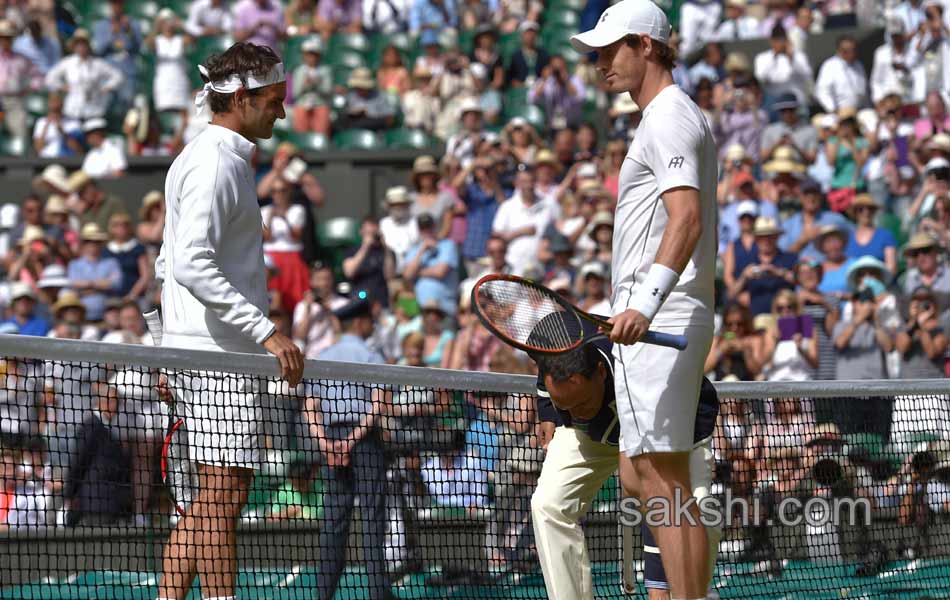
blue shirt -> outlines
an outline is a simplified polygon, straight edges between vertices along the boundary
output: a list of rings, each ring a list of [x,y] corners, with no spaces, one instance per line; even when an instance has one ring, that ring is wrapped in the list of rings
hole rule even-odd
[[[62,51],[58,40],[44,36],[41,37],[38,43],[28,33],[24,33],[15,39],[12,46],[12,50],[28,58],[31,62],[35,64],[39,71],[45,75],[62,56]]]
[[[468,225],[466,237],[462,246],[462,256],[467,259],[477,259],[485,256],[487,240],[491,235],[494,218],[498,208],[498,204],[494,192],[483,190],[477,183],[471,182],[466,185],[461,196],[466,205],[468,210],[466,218]]]
[[[308,385],[307,395],[319,398],[324,426],[343,425],[356,425],[364,415],[368,414],[372,407],[370,392],[371,388],[364,384],[341,381],[320,381]],[[337,342],[322,352],[318,358],[320,360],[378,364],[386,364],[381,354],[371,349],[363,339],[351,334],[343,334]]]
[[[856,239],[853,231],[849,236],[848,244],[845,249],[845,255],[851,259],[856,259],[865,256],[870,256],[884,262],[886,248],[896,248],[897,244],[896,240],[890,230],[880,227],[876,228],[872,237],[866,245],[859,245]]]
[[[795,289],[785,278],[770,274],[747,280],[744,290],[750,293],[750,310],[753,316],[765,313],[770,313],[772,309],[772,301],[776,293],[783,289]],[[794,254],[779,251],[778,255],[770,263],[777,267],[790,270],[794,268],[798,257]]]
[[[729,243],[738,239],[741,233],[737,212],[737,208],[740,201],[734,201],[720,209],[719,230],[719,250],[720,254],[725,251]],[[778,220],[779,216],[778,210],[775,204],[765,201],[758,201],[759,216],[764,217],[769,217]]]
[[[785,251],[800,237],[804,226],[802,213],[796,213],[782,222],[783,233],[778,242],[779,247]],[[822,211],[815,220],[815,224],[820,227],[828,225],[835,225],[850,232],[854,229],[852,223],[841,214],[831,211]],[[814,242],[810,242],[798,252],[800,259],[816,259],[821,260],[824,255],[815,247]]]
[[[23,335],[44,337],[49,333],[50,325],[48,321],[37,316],[33,316],[25,323],[21,323],[14,317],[0,323],[0,330],[5,332],[16,333]]]
[[[826,295],[831,295],[837,293],[850,291],[847,281],[847,273],[854,259],[848,259],[841,267],[833,271],[825,271],[821,282],[818,287],[818,291]]]
[[[443,6],[441,10],[428,0],[414,0],[409,15],[409,25],[411,34],[418,34],[424,29],[432,29],[437,32],[449,27],[456,28],[458,21],[454,0],[443,0]]]
[[[421,306],[430,301],[436,300],[447,314],[454,315],[456,311],[457,303],[456,291],[459,285],[458,266],[458,253],[456,245],[453,241],[445,239],[438,242],[435,248],[427,251],[420,264],[420,268],[424,269],[443,264],[447,264],[450,268],[446,276],[440,279],[429,277],[418,277],[415,284],[415,291],[417,303]],[[422,247],[421,241],[408,250],[405,259],[407,263],[415,259]]]
[[[113,258],[101,257],[98,261],[92,262],[82,256],[71,261],[68,266],[67,277],[72,281],[85,281],[105,279],[110,279],[112,295],[116,295],[121,288],[122,280],[122,273],[118,262]],[[98,291],[93,293],[89,293],[81,296],[81,300],[87,311],[87,321],[98,321],[102,320],[108,295]]]

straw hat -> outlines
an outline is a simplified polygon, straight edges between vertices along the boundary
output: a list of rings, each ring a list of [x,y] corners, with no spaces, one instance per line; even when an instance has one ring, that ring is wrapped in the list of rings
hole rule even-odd
[[[845,107],[837,110],[837,115],[839,122],[850,119],[855,119],[857,115],[857,110],[853,107]]]
[[[950,134],[941,132],[933,135],[927,143],[925,147],[929,150],[935,150],[945,152],[950,152]]]
[[[42,173],[33,179],[33,185],[36,187],[43,185],[54,188],[58,191],[64,192],[69,190],[69,185],[67,171],[62,165],[52,164],[43,169]]]
[[[358,67],[351,72],[347,80],[347,86],[356,89],[373,89],[375,86],[375,82],[369,69],[365,67]]]
[[[557,161],[555,155],[549,150],[545,148],[538,151],[535,157],[534,164],[538,166],[545,164],[552,165],[556,165]]]
[[[464,115],[471,112],[475,112],[481,114],[484,112],[478,100],[472,97],[467,97],[461,101],[459,108],[459,113],[460,117],[464,117]]]
[[[603,226],[612,227],[614,226],[614,218],[612,213],[605,211],[599,211],[593,216],[588,227],[588,235],[591,239],[595,239],[595,233],[598,228]]]
[[[89,222],[82,226],[80,233],[80,237],[81,241],[103,242],[108,241],[109,237],[107,233],[103,232],[97,223]]]
[[[411,199],[409,198],[408,191],[405,186],[396,186],[388,189],[387,190],[385,195],[387,204],[391,205],[406,204],[411,203]]]
[[[806,168],[799,160],[797,152],[791,146],[781,146],[773,152],[773,158],[762,166],[765,172],[781,174],[790,173],[799,174],[805,172]]]
[[[780,235],[784,231],[773,217],[764,216],[760,216],[756,218],[753,232],[755,236],[765,236]]]
[[[859,270],[868,269],[873,269],[878,271],[879,275],[878,279],[885,284],[891,281],[893,275],[883,262],[871,256],[864,256],[851,263],[846,273],[846,279],[850,288],[856,290],[860,282],[857,279],[857,274]]]
[[[903,252],[906,253],[909,251],[925,249],[938,246],[938,240],[928,233],[920,231],[914,234],[903,248]]]
[[[856,195],[850,207],[852,210],[860,206],[865,206],[872,207],[876,209],[880,209],[881,208],[880,204],[870,195],[865,193]]]
[[[48,215],[68,214],[65,197],[59,194],[53,194],[48,198],[44,208],[44,213]]]
[[[845,243],[847,243],[849,233],[846,230],[835,224],[829,224],[821,227],[819,234],[816,239],[815,245],[820,248],[820,246],[828,236],[835,235],[839,237]]]
[[[70,308],[81,308],[84,314],[87,311],[85,306],[81,301],[79,295],[75,292],[71,290],[63,290],[59,295],[57,302],[52,305],[51,310],[54,316],[58,318],[63,310]]]
[[[148,213],[154,206],[162,204],[164,201],[164,194],[157,190],[151,190],[143,198],[142,205],[139,212],[140,220],[146,220]]]
[[[82,189],[84,186],[92,181],[91,177],[80,169],[69,176],[67,186],[69,191],[75,193]]]
[[[816,129],[829,129],[833,130],[837,128],[839,120],[837,116],[833,114],[829,114],[819,113],[812,117],[811,122]]]
[[[749,157],[743,145],[736,143],[729,146],[726,151],[725,160],[727,162],[746,161]]]
[[[83,41],[88,44],[90,44],[91,37],[89,31],[83,28],[77,28],[74,32],[68,43],[68,49],[72,52],[74,49],[75,44],[79,41]]]
[[[589,179],[580,184],[577,191],[579,197],[591,196],[600,197],[610,197],[607,191],[597,180]]]
[[[17,37],[17,30],[14,24],[10,20],[6,19],[2,19],[0,22],[0,37],[8,38]]]
[[[434,158],[428,155],[423,155],[416,158],[413,163],[412,171],[413,177],[423,174],[438,174],[439,170]]]
[[[432,77],[432,73],[428,66],[420,63],[415,66],[412,72],[412,77],[416,79],[423,79]]]
[[[26,225],[24,228],[23,233],[19,241],[20,246],[25,245],[38,241],[46,242],[46,236],[44,231],[40,226],[32,225]]]
[[[748,58],[744,53],[738,52],[730,52],[727,56],[724,62],[724,68],[727,72],[736,71],[747,72],[751,70],[750,62]]]

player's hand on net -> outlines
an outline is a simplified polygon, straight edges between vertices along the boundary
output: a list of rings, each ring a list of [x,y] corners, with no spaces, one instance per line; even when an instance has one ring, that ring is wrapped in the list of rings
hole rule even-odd
[[[650,323],[640,312],[633,309],[628,309],[607,321],[612,325],[612,329],[608,332],[608,336],[611,342],[626,345],[631,345],[637,342],[648,330]]]
[[[159,376],[156,388],[161,401],[167,404],[170,404],[174,401],[168,383],[167,377],[163,374]]]
[[[302,379],[304,366],[304,359],[301,351],[291,339],[276,331],[265,340],[263,345],[266,350],[277,357],[281,371],[281,377],[287,381],[291,387],[295,387]]]

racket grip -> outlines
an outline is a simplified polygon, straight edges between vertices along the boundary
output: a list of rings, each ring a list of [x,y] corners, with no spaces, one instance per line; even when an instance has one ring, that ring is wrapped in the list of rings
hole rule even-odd
[[[161,346],[163,337],[163,327],[160,313],[157,309],[142,314],[155,346]]]
[[[640,341],[645,343],[673,348],[683,351],[689,345],[686,336],[651,331],[647,331],[643,336]]]

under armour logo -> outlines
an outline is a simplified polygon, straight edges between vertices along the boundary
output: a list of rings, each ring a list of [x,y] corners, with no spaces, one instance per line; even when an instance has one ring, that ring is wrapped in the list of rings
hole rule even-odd
[[[603,23],[607,18],[608,17],[608,13],[605,11],[600,19],[599,23]]]
[[[654,288],[652,295],[655,296],[657,296],[659,294],[659,290],[658,288]]]
[[[683,165],[684,161],[684,156],[676,156],[671,159],[669,163],[668,168],[679,168]]]

